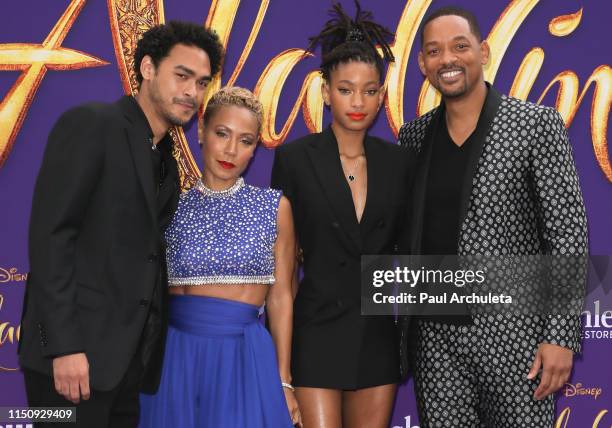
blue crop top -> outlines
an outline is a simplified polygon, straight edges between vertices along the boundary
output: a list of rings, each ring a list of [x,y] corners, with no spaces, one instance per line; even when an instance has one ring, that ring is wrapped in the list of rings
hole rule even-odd
[[[277,234],[277,214],[281,192],[247,185],[241,176],[232,187],[223,191],[214,191],[205,187],[201,181],[197,182],[196,186],[181,195],[177,210],[166,231],[168,278],[170,286],[214,284],[273,284],[275,264],[273,250]]]

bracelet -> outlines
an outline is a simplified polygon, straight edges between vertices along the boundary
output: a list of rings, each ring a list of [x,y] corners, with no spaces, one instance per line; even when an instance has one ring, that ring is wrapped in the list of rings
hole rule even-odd
[[[289,383],[283,382],[281,383],[283,388],[286,388],[293,392],[295,391],[295,388]]]

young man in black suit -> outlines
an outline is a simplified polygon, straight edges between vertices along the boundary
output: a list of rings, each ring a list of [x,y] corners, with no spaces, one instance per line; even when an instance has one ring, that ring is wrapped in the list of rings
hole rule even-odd
[[[144,34],[135,51],[135,70],[140,86],[136,97],[126,96],[112,104],[93,103],[73,108],[61,116],[50,134],[34,193],[29,235],[30,276],[26,290],[20,347],[20,363],[24,371],[29,406],[76,406],[77,427],[134,427],[138,421],[138,390],[154,391],[157,387],[165,334],[164,297],[164,255],[161,233],[174,211],[179,193],[177,164],[172,155],[172,141],[168,131],[172,126],[181,126],[189,121],[202,103],[208,83],[220,68],[223,50],[216,34],[195,24],[172,22],[152,28]]]

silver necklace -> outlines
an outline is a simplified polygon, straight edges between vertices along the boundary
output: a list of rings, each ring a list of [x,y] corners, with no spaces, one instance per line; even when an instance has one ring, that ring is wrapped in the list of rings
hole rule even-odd
[[[356,170],[359,157],[363,155],[362,154],[357,156],[356,156],[354,161],[353,162],[353,168],[349,169],[347,164],[346,170],[347,168],[347,177],[350,183],[356,180],[356,177],[354,173]],[[345,157],[346,159],[346,154]]]
[[[203,195],[215,198],[222,197],[228,197],[233,195],[241,189],[245,185],[244,180],[241,175],[232,186],[226,189],[222,190],[213,190],[206,186],[203,182],[203,177],[196,182],[195,186]]]

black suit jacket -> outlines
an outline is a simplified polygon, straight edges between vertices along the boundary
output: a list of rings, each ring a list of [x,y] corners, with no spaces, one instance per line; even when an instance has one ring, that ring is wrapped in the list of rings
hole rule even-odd
[[[90,366],[90,383],[93,389],[110,390],[118,384],[136,352],[145,349],[150,359],[143,390],[154,390],[157,386],[165,333],[163,264],[164,260],[159,218],[168,218],[177,205],[179,188],[177,166],[173,159],[166,164],[167,174],[159,194],[167,195],[163,203],[164,216],[159,213],[151,159],[150,129],[142,111],[132,98],[125,97],[113,104],[89,104],[72,109],[62,115],[51,132],[34,192],[29,235],[30,275],[26,289],[19,354],[21,366],[51,375],[53,357],[78,352],[86,352]],[[168,136],[160,144],[171,144]]]
[[[399,147],[372,136],[365,136],[364,145],[367,160],[368,186],[366,203],[361,222],[357,221],[350,190],[341,166],[337,143],[330,127],[321,133],[311,134],[276,149],[271,186],[281,190],[291,202],[297,237],[304,256],[304,273],[294,305],[294,330],[297,340],[311,343],[305,336],[312,333],[312,343],[318,342],[318,348],[326,350],[330,368],[338,365],[349,368],[346,373],[357,373],[360,361],[371,361],[363,352],[385,353],[379,349],[373,350],[361,342],[366,326],[361,315],[361,254],[392,254],[403,250],[400,238],[403,227],[407,225],[406,212],[408,178],[411,170],[408,152]],[[296,348],[294,343],[293,360],[312,360],[312,371],[325,371],[307,349]],[[354,379],[340,379],[339,383],[350,386]]]

